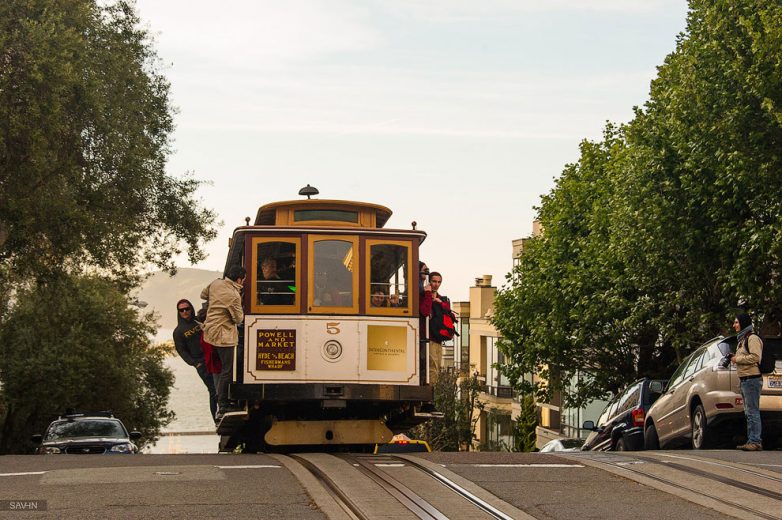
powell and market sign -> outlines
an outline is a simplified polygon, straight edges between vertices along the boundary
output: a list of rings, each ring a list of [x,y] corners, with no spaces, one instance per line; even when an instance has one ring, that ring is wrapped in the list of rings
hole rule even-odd
[[[264,329],[258,329],[257,334],[256,361],[256,370],[293,371],[296,367],[296,330]]]

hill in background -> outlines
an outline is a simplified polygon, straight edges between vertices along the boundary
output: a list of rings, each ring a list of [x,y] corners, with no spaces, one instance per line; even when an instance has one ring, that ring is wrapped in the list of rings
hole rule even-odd
[[[155,310],[160,316],[159,325],[161,329],[173,329],[177,326],[176,302],[183,297],[192,302],[197,311],[201,305],[200,293],[202,289],[214,280],[222,277],[222,272],[190,268],[180,268],[175,276],[159,271],[154,273],[144,282],[138,295],[138,299],[148,303],[144,311]]]

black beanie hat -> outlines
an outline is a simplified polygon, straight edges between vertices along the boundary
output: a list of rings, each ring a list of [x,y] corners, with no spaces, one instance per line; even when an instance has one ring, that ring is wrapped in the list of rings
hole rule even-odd
[[[751,325],[752,321],[749,315],[747,314],[742,313],[737,315],[736,318],[737,319],[742,330]]]

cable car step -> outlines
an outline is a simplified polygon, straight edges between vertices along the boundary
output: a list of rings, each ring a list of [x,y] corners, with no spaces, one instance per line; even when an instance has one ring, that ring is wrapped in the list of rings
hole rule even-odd
[[[245,409],[240,411],[236,411],[228,412],[221,418],[216,427],[217,433],[222,435],[234,433],[236,431],[244,424],[247,419],[249,414]]]

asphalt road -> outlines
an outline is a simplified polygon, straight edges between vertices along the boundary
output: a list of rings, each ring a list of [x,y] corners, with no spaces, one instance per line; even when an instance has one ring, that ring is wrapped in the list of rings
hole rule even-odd
[[[636,517],[652,519],[782,518],[782,452],[745,453],[734,451],[667,451],[663,452],[542,454],[506,453],[434,453],[415,456],[450,479],[471,485],[474,492],[486,494],[520,517],[543,519],[606,519]],[[315,480],[292,458],[266,455],[87,455],[79,456],[0,456],[0,518],[294,518],[303,520],[344,517]],[[396,504],[360,480],[364,478],[355,466],[333,456],[309,457],[358,490],[353,498],[368,510],[368,518],[386,518]],[[425,490],[429,501],[445,508],[455,500],[409,468],[397,466],[386,470],[418,490]],[[451,509],[448,518],[472,518],[469,507]],[[35,506],[40,509],[8,511],[10,507]],[[719,497],[730,497],[730,504],[719,502]]]

